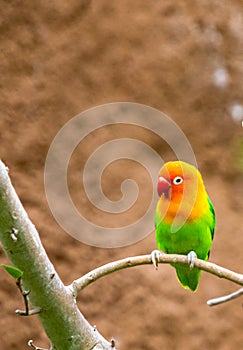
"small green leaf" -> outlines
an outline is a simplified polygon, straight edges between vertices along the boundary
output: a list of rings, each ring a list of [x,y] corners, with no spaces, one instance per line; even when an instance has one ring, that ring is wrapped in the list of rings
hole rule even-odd
[[[17,280],[18,279],[23,276],[23,271],[22,271],[19,269],[15,267],[3,264],[0,265],[13,277],[13,278]]]

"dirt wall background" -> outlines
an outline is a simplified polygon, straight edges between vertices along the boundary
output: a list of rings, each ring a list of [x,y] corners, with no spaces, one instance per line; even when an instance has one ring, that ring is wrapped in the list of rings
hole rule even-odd
[[[53,219],[45,198],[43,174],[46,154],[54,137],[61,127],[75,115],[87,109],[101,104],[119,101],[137,102],[157,108],[171,117],[185,133],[193,148],[217,214],[217,228],[210,260],[241,273],[243,239],[241,226],[243,205],[242,151],[243,87],[243,2],[238,0],[210,1],[151,1],[143,0],[89,1],[71,0],[67,2],[44,0],[38,3],[25,1],[1,1],[0,28],[0,125],[1,157],[8,165],[13,183],[30,217],[36,226],[49,256],[65,283],[106,262],[132,255],[147,253],[156,248],[153,234],[134,245],[124,248],[108,250],[85,246],[66,234]],[[117,340],[118,348],[190,350],[198,348],[227,350],[242,348],[243,338],[242,326],[243,322],[241,299],[210,309],[206,304],[207,299],[232,292],[238,287],[203,272],[198,293],[192,293],[181,288],[171,267],[161,265],[157,273],[151,266],[135,268],[111,275],[88,287],[79,298],[80,307],[86,317],[109,340],[112,336]],[[3,270],[0,274],[0,349],[27,349],[27,341],[32,338],[38,346],[48,347],[48,341],[36,317],[22,318],[15,316],[14,310],[21,307],[22,301],[11,279]],[[117,131],[110,129],[99,136],[101,141],[117,135]],[[80,154],[83,158],[96,143],[87,142]],[[80,169],[73,160],[73,189]],[[107,186],[108,195],[116,197],[117,189]],[[153,146],[163,154],[163,147],[154,139]],[[125,170],[122,164],[115,169],[114,177]],[[0,249],[0,262],[8,263]],[[83,206],[89,211],[88,204],[84,201]],[[134,174],[139,177],[138,169],[134,169]]]

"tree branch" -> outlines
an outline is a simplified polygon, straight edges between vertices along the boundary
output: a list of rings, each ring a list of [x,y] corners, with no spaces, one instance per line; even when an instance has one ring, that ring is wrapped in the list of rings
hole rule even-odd
[[[144,255],[125,258],[117,261],[111,262],[95,269],[89,272],[78,279],[73,281],[69,286],[70,289],[74,297],[77,297],[78,293],[90,284],[94,282],[100,278],[107,275],[119,270],[132,267],[141,265],[152,264],[151,254],[147,255]],[[243,275],[232,271],[210,262],[198,259],[195,259],[195,263],[194,266],[200,269],[217,276],[231,281],[239,285],[243,285]],[[158,263],[177,263],[188,264],[188,260],[187,256],[174,254],[167,254],[161,253],[158,257]]]
[[[76,302],[70,292],[69,288],[65,287],[47,256],[39,238],[38,232],[29,219],[12,185],[8,175],[8,170],[0,160],[0,240],[5,253],[14,266],[20,269],[23,273],[22,279],[24,289],[30,291],[29,298],[33,306],[40,309],[39,318],[52,344],[53,350],[89,350],[97,348],[105,350],[111,349],[111,344],[104,339],[86,320],[77,307]]]
[[[219,304],[227,302],[237,298],[243,295],[243,288],[239,289],[239,290],[232,293],[231,294],[216,298],[208,300],[207,303],[207,305],[212,306],[219,305]]]
[[[105,340],[94,327],[89,324],[77,307],[75,299],[80,291],[90,284],[102,277],[119,270],[139,265],[152,264],[151,254],[132,257],[127,258],[106,264],[88,273],[75,281],[70,285],[65,287],[47,256],[39,238],[37,231],[29,219],[12,185],[8,175],[8,170],[0,160],[0,240],[6,254],[13,265],[23,271],[22,281],[24,290],[30,291],[29,298],[35,310],[41,310],[38,315],[51,342],[53,350],[106,350],[115,349],[114,341],[110,343]],[[195,267],[243,286],[243,275],[224,268],[213,263],[195,259]],[[188,260],[187,256],[172,254],[165,254],[161,253],[158,257],[158,263],[175,263],[188,264]],[[243,294],[241,290],[237,295]]]

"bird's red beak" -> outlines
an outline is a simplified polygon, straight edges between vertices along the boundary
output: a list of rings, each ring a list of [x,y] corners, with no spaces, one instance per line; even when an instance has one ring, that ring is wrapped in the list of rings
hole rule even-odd
[[[164,195],[168,200],[169,196],[169,192],[171,187],[171,183],[166,179],[163,177],[159,177],[157,187],[157,189],[159,197],[161,197],[163,193]]]

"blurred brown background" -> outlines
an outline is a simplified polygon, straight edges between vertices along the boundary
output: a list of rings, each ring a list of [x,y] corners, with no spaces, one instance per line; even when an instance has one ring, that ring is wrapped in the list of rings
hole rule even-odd
[[[243,140],[241,124],[243,116],[243,4],[240,0],[206,1],[155,1],[139,0],[93,1],[71,0],[67,2],[43,0],[39,3],[24,1],[1,1],[0,40],[1,73],[0,116],[1,157],[9,167],[13,183],[30,217],[36,226],[49,256],[65,283],[69,284],[75,278],[104,263],[131,255],[148,253],[156,247],[153,233],[135,245],[117,249],[100,249],[87,246],[75,240],[62,230],[53,218],[46,202],[43,179],[45,158],[52,140],[61,127],[75,115],[87,109],[101,104],[118,101],[138,102],[157,108],[171,117],[182,129],[191,143],[217,214],[217,228],[210,260],[241,273],[243,243],[241,223],[243,206],[242,173]],[[186,291],[177,283],[174,270],[170,266],[160,265],[158,273],[150,266],[125,270],[109,276],[88,287],[79,297],[79,305],[85,316],[106,338],[116,338],[118,349],[198,349],[241,349],[243,341],[242,327],[243,323],[242,304],[240,299],[211,309],[205,304],[208,299],[235,291],[237,286],[203,272],[197,294]],[[27,349],[27,341],[33,338],[37,346],[48,347],[48,342],[37,317],[23,318],[15,316],[14,309],[22,307],[22,301],[12,280],[3,270],[0,274],[0,349]],[[84,158],[95,145],[95,139],[86,143],[80,154]],[[104,131],[104,139],[116,137],[116,130]],[[107,194],[116,199],[117,190],[108,185]],[[163,147],[154,139],[153,145],[163,156]],[[72,162],[73,174],[79,174],[80,166]],[[124,174],[124,165],[114,169],[115,173]],[[0,262],[8,263],[1,249]],[[88,205],[84,199],[82,206],[88,211]],[[72,180],[75,192],[75,175]],[[143,185],[146,189],[146,176]]]

